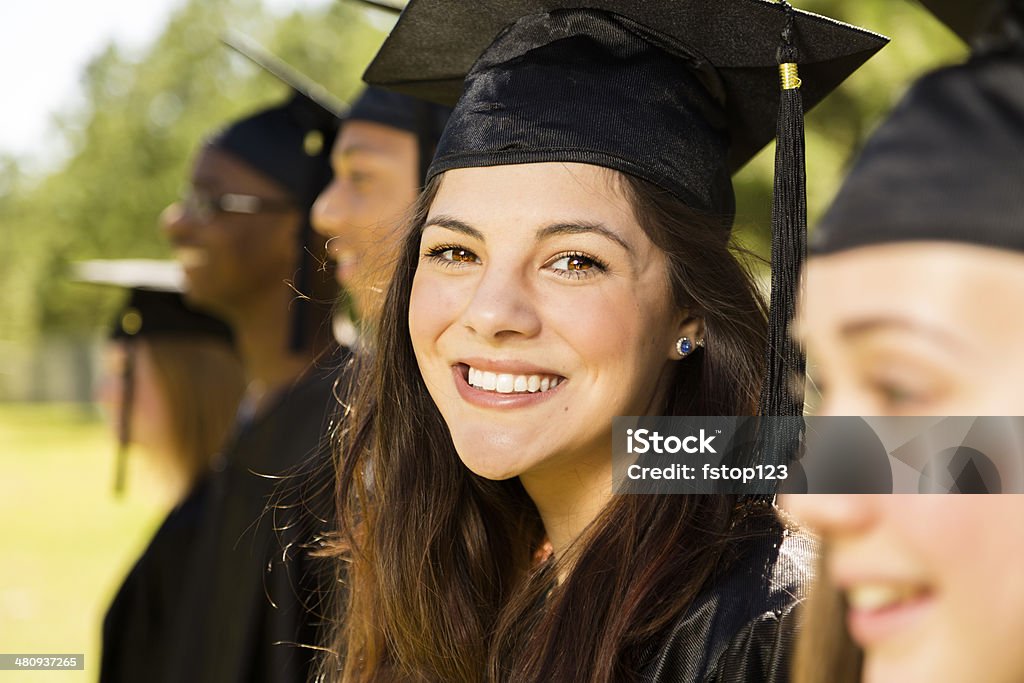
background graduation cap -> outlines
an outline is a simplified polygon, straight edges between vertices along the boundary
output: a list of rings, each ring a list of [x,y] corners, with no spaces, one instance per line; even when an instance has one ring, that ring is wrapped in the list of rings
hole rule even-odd
[[[122,389],[114,488],[116,494],[122,494],[125,487],[128,446],[132,438],[131,427],[135,381],[136,340],[159,338],[205,338],[233,345],[231,329],[223,322],[188,305],[183,296],[184,275],[178,263],[171,261],[140,260],[93,260],[75,264],[74,279],[80,282],[119,287],[128,291],[127,299],[116,315],[110,330],[110,338],[125,343],[125,360],[121,375]]]
[[[1004,45],[1004,51],[989,49],[971,58],[966,64],[941,69],[919,79],[869,139],[817,229],[811,247],[815,254],[827,254],[869,245],[911,241],[948,241],[1024,252],[1024,90],[1024,34],[1019,34],[1016,45]]]
[[[298,259],[293,284],[300,297],[294,304],[289,346],[294,352],[306,348],[310,341],[306,338],[310,303],[305,297],[311,295],[312,275],[316,266],[310,246],[313,234],[309,212],[318,195],[331,179],[330,151],[342,119],[347,115],[348,107],[325,89],[267,51],[254,41],[237,32],[230,32],[222,38],[224,43],[290,87],[293,93],[287,102],[232,124],[211,139],[210,144],[231,153],[279,183],[291,193],[303,217],[298,237]]]
[[[979,33],[988,28],[1004,0],[919,0],[920,4],[926,8],[965,42],[969,44]]]
[[[768,0],[668,0],[627,3],[611,0],[547,0],[481,0],[468,12],[454,12],[445,0],[412,0],[366,73],[366,81],[455,108],[428,176],[459,167],[555,161],[589,162],[641,177],[667,190],[698,211],[731,218],[735,208],[730,176],[773,139],[778,138],[772,236],[772,292],[767,372],[760,403],[761,415],[802,416],[804,356],[789,335],[799,274],[806,247],[806,208],[803,149],[803,109],[814,106],[888,41],[880,35]],[[787,426],[765,432],[761,455],[765,459],[789,452],[801,435]]]
[[[371,86],[366,88],[353,105],[348,118],[352,120],[366,120],[413,133],[417,137],[419,173],[421,185],[425,183],[427,173],[439,140],[451,111],[450,107],[438,105],[389,90]],[[407,4],[406,0],[356,0],[362,4],[399,16]]]

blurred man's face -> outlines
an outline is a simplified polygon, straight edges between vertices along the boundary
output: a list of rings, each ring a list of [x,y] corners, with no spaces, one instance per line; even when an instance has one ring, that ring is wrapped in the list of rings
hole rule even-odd
[[[321,193],[311,212],[314,228],[328,238],[327,250],[337,263],[337,279],[348,291],[361,315],[369,314],[373,311],[388,280],[400,233],[419,191],[418,147],[416,137],[411,133],[381,124],[358,120],[345,123],[332,151],[333,182]]]
[[[301,215],[284,188],[231,155],[214,147],[204,147],[196,160],[190,183],[191,199],[168,206],[161,218],[163,227],[185,271],[188,298],[192,302],[218,312],[231,319],[257,298],[285,291],[297,263],[297,241]],[[259,207],[254,213],[232,211],[228,209],[248,209]]]

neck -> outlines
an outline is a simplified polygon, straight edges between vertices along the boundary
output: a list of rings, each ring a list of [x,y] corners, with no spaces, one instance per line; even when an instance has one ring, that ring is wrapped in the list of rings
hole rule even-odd
[[[610,454],[602,453],[598,457],[576,460],[569,466],[552,468],[541,473],[528,473],[520,476],[521,482],[537,508],[556,557],[561,558],[569,547],[582,533],[608,503],[611,497],[612,473]]]
[[[312,353],[307,350],[292,352],[289,347],[292,323],[289,305],[292,301],[292,292],[285,290],[281,296],[261,293],[233,310],[230,316],[231,324],[250,388],[250,399],[255,401],[254,407],[258,410],[275,391],[295,381],[312,364]]]

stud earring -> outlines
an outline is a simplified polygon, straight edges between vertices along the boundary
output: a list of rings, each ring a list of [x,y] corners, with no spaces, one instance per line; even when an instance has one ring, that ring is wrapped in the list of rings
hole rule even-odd
[[[676,351],[680,357],[685,357],[691,353],[693,349],[693,345],[691,341],[688,337],[680,337],[676,343]]]

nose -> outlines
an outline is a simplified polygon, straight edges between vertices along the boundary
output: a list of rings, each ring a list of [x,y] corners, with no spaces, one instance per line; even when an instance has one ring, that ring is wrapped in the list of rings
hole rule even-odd
[[[175,245],[187,242],[192,231],[195,227],[195,223],[181,202],[175,202],[166,207],[160,214],[159,221],[160,229],[171,244]]]
[[[477,335],[493,343],[513,338],[532,338],[541,331],[541,320],[537,305],[538,294],[520,270],[491,262],[484,267],[470,299],[463,313],[462,324]]]
[[[338,178],[334,178],[328,186],[320,193],[311,210],[311,220],[314,230],[328,238],[338,236],[342,233],[346,220],[347,213],[346,209],[347,203],[344,199],[344,194],[341,182]]]
[[[801,522],[826,538],[859,533],[871,525],[876,517],[878,505],[887,497],[882,494],[789,494],[780,497],[779,506],[786,510]]]

